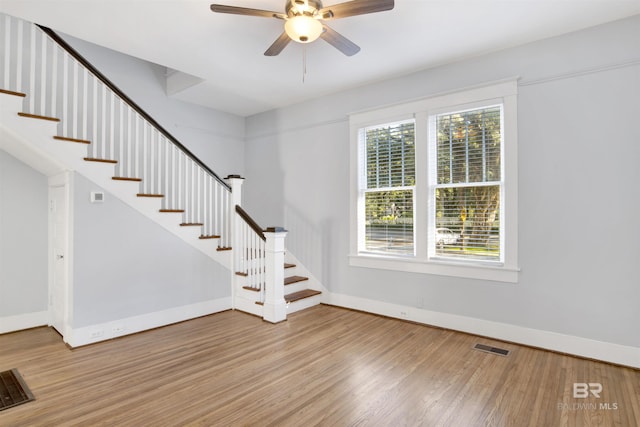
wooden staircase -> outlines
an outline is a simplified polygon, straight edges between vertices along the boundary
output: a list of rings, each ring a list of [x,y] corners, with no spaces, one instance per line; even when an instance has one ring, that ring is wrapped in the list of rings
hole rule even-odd
[[[284,263],[285,272],[284,287],[284,298],[287,305],[287,313],[293,313],[311,307],[320,303],[322,293],[321,291],[310,287],[310,278],[296,274],[297,265],[292,263]],[[252,301],[254,305],[263,306],[264,303],[260,295],[263,288],[263,283],[258,286],[251,286],[247,285],[242,282],[243,278],[247,278],[249,274],[242,272],[236,272],[241,294],[240,296]],[[243,308],[240,306],[241,311],[247,311],[253,314],[258,314],[254,310]]]
[[[0,84],[10,87],[0,89],[0,130],[13,145],[29,145],[26,150],[51,160],[63,170],[72,170],[79,173],[232,271],[233,294],[241,297],[233,307],[259,316],[265,300],[265,289],[284,285],[284,298],[288,314],[320,303],[322,286],[296,261],[283,264],[287,273],[280,284],[267,284],[265,271],[276,271],[283,261],[267,267],[263,230],[239,206],[241,199],[241,177],[231,176],[223,180],[51,30],[0,14],[4,25],[30,29],[18,32],[19,41],[13,40],[14,33],[8,30],[2,33],[3,45],[8,47],[0,57],[5,74]],[[29,51],[21,51],[19,46],[30,46]]]
[[[309,277],[296,274],[297,265],[293,263],[284,263],[284,270],[289,274],[284,278],[285,293],[284,298],[287,305],[287,312],[292,313],[319,304],[321,291],[309,288]],[[264,285],[257,288],[241,284],[242,278],[247,277],[248,273],[236,272],[241,288],[246,291],[245,295],[252,295],[255,305],[262,306],[264,301],[256,297]],[[53,141],[72,144],[80,149],[91,145],[91,141],[88,140],[52,135]],[[61,122],[56,118],[20,112],[16,115],[23,119],[38,120],[51,123]],[[82,160],[88,164],[117,165],[118,160],[88,157],[84,156]],[[142,178],[111,176],[111,181],[118,182],[137,184],[143,182]],[[164,198],[165,194],[153,194],[136,192],[135,197],[141,199],[160,200]],[[201,230],[204,224],[200,222],[181,222],[177,224],[180,228],[197,228]],[[13,97],[25,98],[27,95],[23,93],[0,89],[0,95],[7,95]],[[160,209],[156,212],[167,214],[185,214],[185,209]],[[201,232],[197,240],[206,241],[220,239],[220,235],[206,235]],[[231,251],[232,247],[217,244],[215,248],[217,252]],[[260,314],[250,310],[252,314]]]

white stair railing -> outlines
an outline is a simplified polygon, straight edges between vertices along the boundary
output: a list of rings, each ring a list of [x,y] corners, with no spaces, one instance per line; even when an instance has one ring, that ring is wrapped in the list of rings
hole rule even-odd
[[[263,231],[257,224],[240,206],[236,206],[236,223],[233,246],[234,246],[234,263],[236,274],[246,278],[243,281],[245,288],[259,292],[258,302],[264,303],[265,299],[266,265],[266,256],[265,247],[266,239]]]
[[[230,203],[230,187],[203,163],[133,102],[63,40],[49,29],[0,13],[0,84],[3,89],[27,94],[22,111],[35,115],[60,119],[57,136],[90,142],[86,158],[116,161],[115,174],[118,178],[140,179],[140,195],[163,196],[162,210],[183,210],[183,224],[202,224],[202,237],[220,236],[219,247],[231,248],[230,225],[232,207]]]
[[[262,305],[262,318],[270,323],[277,323],[287,319],[287,305],[284,298],[284,242],[287,231],[278,227],[271,227],[264,230],[237,204],[235,209],[237,215],[234,219],[235,228],[234,239],[234,259],[233,263],[237,275],[244,277],[244,289],[259,291],[258,303]]]

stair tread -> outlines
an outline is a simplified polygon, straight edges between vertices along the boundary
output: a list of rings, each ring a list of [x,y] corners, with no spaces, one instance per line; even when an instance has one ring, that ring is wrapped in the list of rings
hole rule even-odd
[[[18,112],[18,115],[21,117],[38,119],[56,122],[60,122],[60,119],[46,116],[38,115],[27,113]]]
[[[141,182],[142,180],[141,178],[125,177],[115,176],[111,178],[114,180],[122,181],[126,181]]]
[[[137,196],[138,197],[162,198],[165,197],[163,194],[156,194],[142,193],[138,193]]]
[[[0,93],[21,97],[26,97],[26,94],[24,93],[8,90],[4,89],[0,89]]]
[[[295,266],[297,265],[289,263],[285,263],[284,266],[285,269],[297,267]]]
[[[299,282],[308,280],[308,278],[307,277],[299,276],[289,276],[291,277],[286,277],[284,280],[284,285],[288,285]]]
[[[89,157],[85,157],[84,160],[87,161],[95,162],[108,163],[115,164],[119,162],[116,160],[109,159],[93,158]]]
[[[205,224],[201,223],[181,223],[180,226],[202,226]]]
[[[73,138],[61,136],[53,136],[54,139],[61,141],[71,142],[85,144],[91,144],[91,141],[82,139]]]
[[[186,211],[183,209],[160,209],[159,212],[164,213],[183,213]]]
[[[301,291],[300,291],[289,294],[284,297],[285,301],[288,303],[294,302],[299,300],[317,295],[321,294],[321,292],[316,290],[310,289],[306,289]]]
[[[218,239],[222,236],[216,235],[202,235],[198,237],[203,240],[206,239]]]

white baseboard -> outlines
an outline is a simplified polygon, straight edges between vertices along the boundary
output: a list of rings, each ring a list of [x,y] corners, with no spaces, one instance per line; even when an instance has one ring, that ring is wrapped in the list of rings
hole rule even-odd
[[[39,312],[35,312],[10,316],[0,317],[0,334],[41,326],[45,326],[48,325],[49,319],[49,315],[48,311],[41,311]]]
[[[69,333],[63,338],[72,347],[77,347],[147,330],[227,310],[231,308],[231,297],[222,298],[150,313],[79,328],[69,328]]]
[[[439,327],[550,350],[632,367],[640,369],[640,348],[593,340],[585,338],[480,319],[427,310],[414,307],[400,305],[340,294],[331,293],[324,299],[327,304],[343,307]]]

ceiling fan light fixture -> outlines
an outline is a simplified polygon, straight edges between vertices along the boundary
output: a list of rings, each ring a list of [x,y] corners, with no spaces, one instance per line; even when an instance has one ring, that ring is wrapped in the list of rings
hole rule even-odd
[[[301,15],[289,18],[284,25],[287,35],[293,40],[300,43],[309,43],[315,41],[322,33],[323,27],[319,20],[306,15]]]

